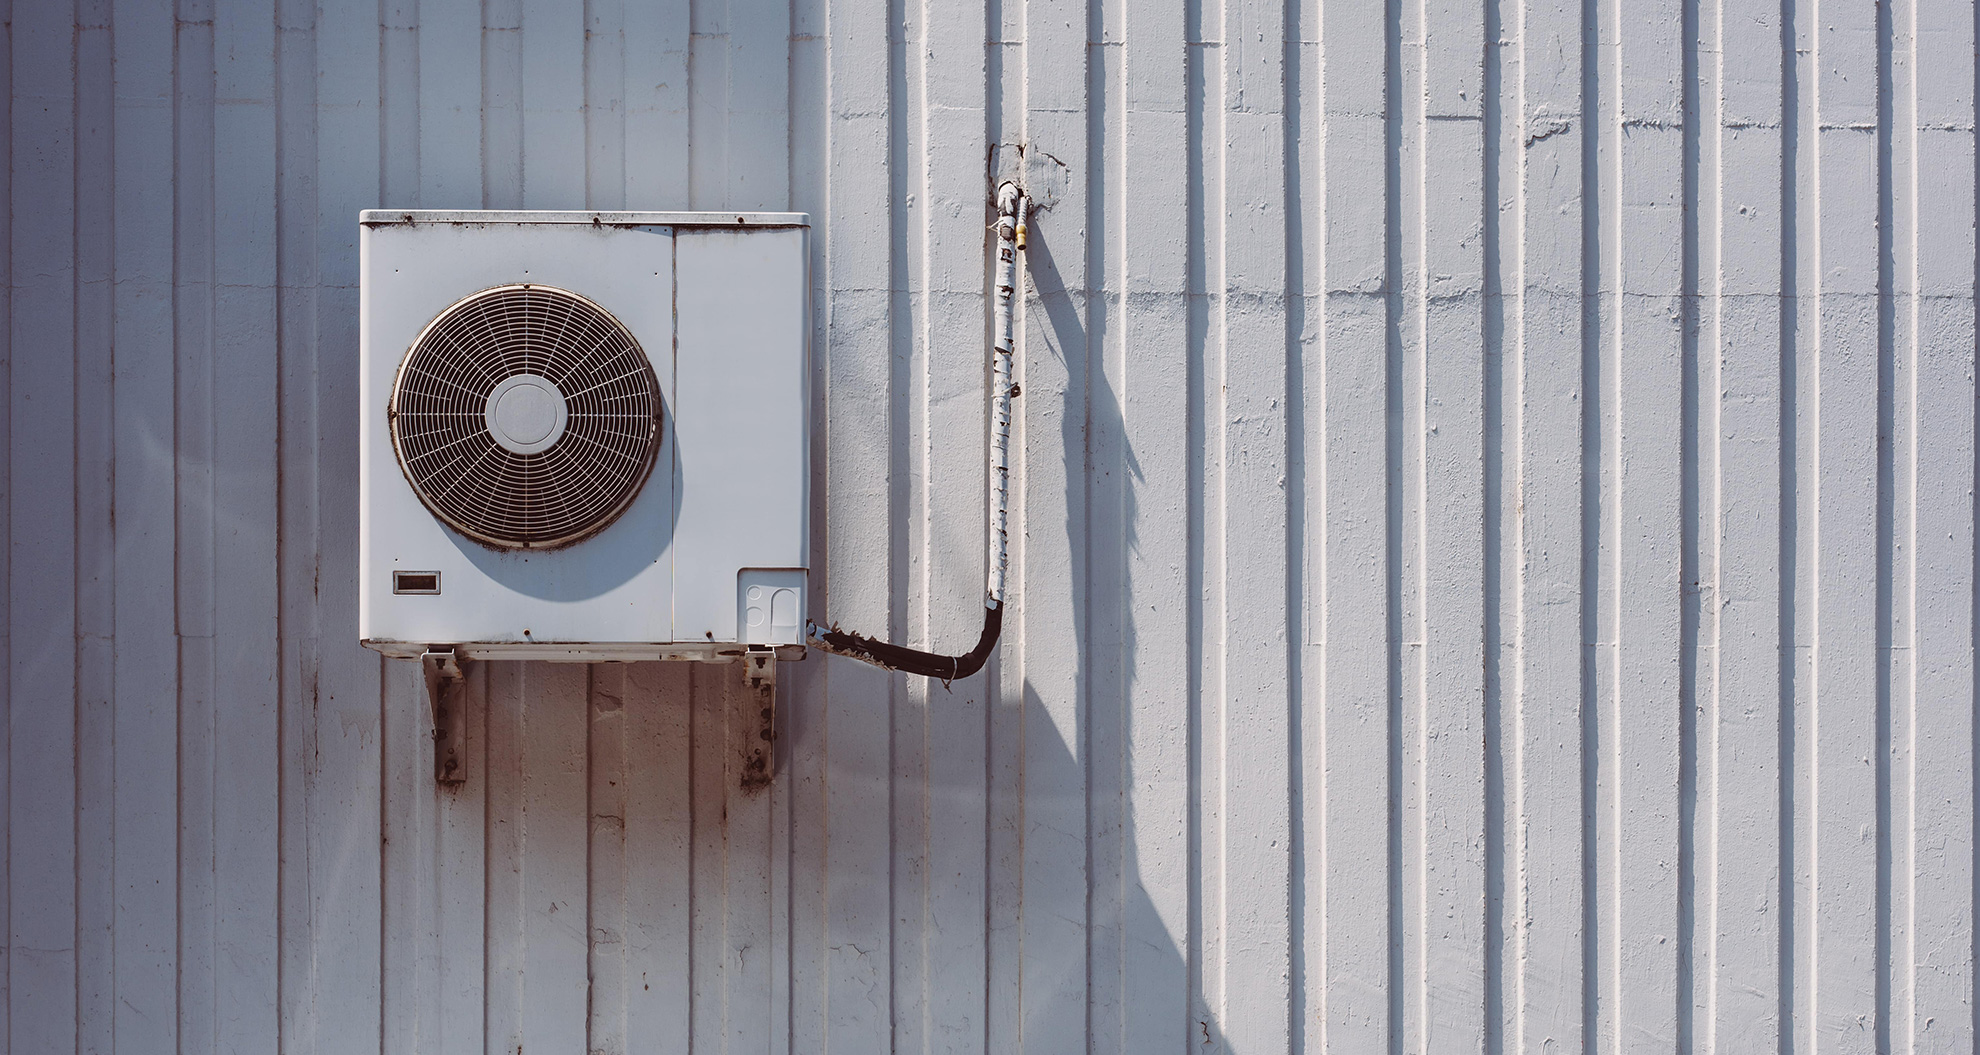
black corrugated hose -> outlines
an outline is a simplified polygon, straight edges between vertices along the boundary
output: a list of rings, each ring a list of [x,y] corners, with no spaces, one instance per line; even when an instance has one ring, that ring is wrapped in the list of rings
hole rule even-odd
[[[866,661],[887,668],[947,682],[972,676],[982,668],[994,648],[1000,634],[1002,615],[1002,606],[988,606],[985,611],[984,625],[976,646],[968,653],[957,656],[945,656],[879,641],[856,634],[835,629],[815,631],[813,640],[832,653]]]

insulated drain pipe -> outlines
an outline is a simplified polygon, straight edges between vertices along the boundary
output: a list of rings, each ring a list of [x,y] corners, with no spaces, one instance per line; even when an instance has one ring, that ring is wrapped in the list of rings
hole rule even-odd
[[[833,654],[850,657],[890,669],[948,681],[969,677],[982,668],[998,640],[1003,616],[1008,537],[1009,442],[1012,398],[1018,393],[1013,380],[1013,321],[1017,282],[1017,255],[1025,249],[1027,200],[1015,183],[1006,181],[998,189],[995,334],[994,338],[989,469],[991,493],[988,510],[988,570],[983,628],[974,649],[963,655],[941,655],[883,642],[848,631],[808,624],[807,636],[811,644]]]

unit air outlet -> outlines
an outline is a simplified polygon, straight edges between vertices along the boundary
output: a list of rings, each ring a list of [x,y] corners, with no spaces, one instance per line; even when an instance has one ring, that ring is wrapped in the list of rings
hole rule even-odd
[[[580,541],[609,525],[632,502],[651,471],[661,443],[663,405],[652,365],[633,334],[606,310],[576,293],[544,284],[508,284],[476,292],[444,309],[418,336],[398,372],[389,405],[392,443],[408,482],[428,511],[465,536],[500,549],[553,549]]]

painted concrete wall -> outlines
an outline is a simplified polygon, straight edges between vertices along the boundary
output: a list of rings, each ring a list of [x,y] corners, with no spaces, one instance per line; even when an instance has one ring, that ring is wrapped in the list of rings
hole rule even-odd
[[[1973,1051],[1974,883],[1975,10],[1957,0],[1636,3],[1074,0],[587,0],[14,0],[5,21],[5,479],[4,1030],[8,1052],[1106,1052]],[[756,727],[730,667],[483,665],[467,786],[435,790],[418,672],[354,642],[356,213],[365,206],[808,210],[816,218],[816,581],[831,619],[919,642],[965,646],[981,581],[987,150],[1023,142],[1041,193],[1023,315],[1013,612],[989,674],[945,688],[815,656],[786,674],[775,785],[747,794],[727,760]]]

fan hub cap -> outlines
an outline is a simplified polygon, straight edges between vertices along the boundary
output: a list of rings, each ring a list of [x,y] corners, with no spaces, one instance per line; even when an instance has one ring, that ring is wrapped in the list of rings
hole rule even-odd
[[[550,448],[561,438],[568,420],[568,405],[562,393],[554,383],[538,375],[524,373],[511,376],[497,385],[487,398],[484,416],[488,429],[500,446],[516,454],[534,454]]]

